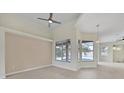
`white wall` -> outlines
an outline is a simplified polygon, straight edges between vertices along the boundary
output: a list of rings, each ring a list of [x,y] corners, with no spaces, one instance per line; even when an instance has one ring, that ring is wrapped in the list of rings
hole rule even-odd
[[[105,42],[100,44],[100,49],[103,47],[108,47],[108,55],[102,56],[100,52],[100,62],[110,62],[108,63],[118,62],[121,61],[119,62],[123,62],[124,59],[123,56],[124,51],[123,53],[124,49],[123,51],[124,47],[123,49],[124,45],[124,42],[122,41],[123,42],[119,41],[121,42]],[[113,45],[117,45],[118,46],[119,45],[120,46],[120,50],[113,50]]]
[[[89,63],[83,62],[78,62],[78,40],[91,40],[96,41],[97,38],[95,34],[93,34],[81,33],[75,26],[75,21],[71,21],[73,22],[70,22],[61,26],[56,29],[55,30],[53,33],[54,40],[53,51],[53,55],[55,55],[55,43],[56,41],[60,41],[68,39],[71,39],[71,63],[61,62],[55,61],[55,56],[53,56],[53,65],[59,66],[60,67],[69,69],[74,70],[78,70],[79,68],[86,67],[96,67],[97,65],[97,46],[95,43],[94,48],[94,59],[96,59],[92,62],[87,62]]]
[[[0,31],[0,78],[5,78],[5,33],[2,31]]]
[[[124,63],[124,44],[120,44],[116,46],[118,48],[115,50],[113,50],[113,62]]]
[[[77,50],[76,46],[77,48],[76,43],[76,29],[74,25],[75,21],[73,21],[68,23],[67,23],[63,25],[62,25],[56,29],[54,30],[53,35],[54,40],[53,47],[53,65],[54,65],[65,68],[73,70],[77,70],[76,69],[77,64],[76,66],[77,59],[76,56],[77,58],[77,53],[76,48]],[[71,54],[71,62],[70,63],[64,62],[59,62],[55,61],[55,42],[58,41],[67,40],[65,39],[70,39],[71,41],[71,51],[72,49]]]
[[[105,42],[107,43],[101,43],[99,49],[102,50],[100,49],[103,47],[108,47],[108,54],[103,56],[102,54],[101,56],[101,51],[100,50],[100,53],[99,52],[100,56],[99,54],[100,60],[100,62],[113,62],[113,45],[110,41],[109,43]]]

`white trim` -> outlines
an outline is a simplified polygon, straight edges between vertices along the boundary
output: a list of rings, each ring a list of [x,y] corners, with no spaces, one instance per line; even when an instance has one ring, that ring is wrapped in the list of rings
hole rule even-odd
[[[5,32],[1,31],[0,32],[0,78],[5,78]]]
[[[80,66],[79,69],[84,68],[96,68],[98,66],[96,65],[94,66]]]
[[[1,27],[0,25],[0,30],[4,31],[5,32],[9,32],[14,33],[19,35],[26,36],[34,38],[43,40],[51,42],[53,42],[53,40],[51,39],[46,38],[39,36],[28,33],[15,30],[9,28]]]
[[[51,65],[59,68],[70,70],[73,71],[78,71],[78,69],[67,67],[60,65],[56,64],[53,64]]]
[[[50,67],[52,65],[50,64],[51,65],[46,65],[42,66],[34,67],[22,70],[14,72],[12,72],[5,75],[8,76],[16,74],[25,72],[35,70],[47,67]]]

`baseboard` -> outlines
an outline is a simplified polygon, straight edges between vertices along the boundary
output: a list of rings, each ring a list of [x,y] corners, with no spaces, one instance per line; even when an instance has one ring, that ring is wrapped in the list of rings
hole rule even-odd
[[[38,69],[52,66],[58,67],[64,69],[70,70],[73,71],[77,71],[78,69],[71,68],[69,67],[65,67],[60,65],[54,64],[49,64],[51,65],[47,65],[35,67],[22,70],[14,72],[9,73],[4,76],[10,76],[16,74],[25,72]],[[1,77],[4,78],[6,77]]]
[[[79,69],[84,68],[97,68],[97,66],[80,66]]]
[[[35,67],[22,70],[14,72],[12,72],[5,75],[8,76],[20,73],[29,71],[39,69],[51,66],[51,64],[49,65],[47,65]]]
[[[70,70],[73,71],[77,71],[78,69],[67,67],[56,64],[53,64],[51,65],[59,68]]]

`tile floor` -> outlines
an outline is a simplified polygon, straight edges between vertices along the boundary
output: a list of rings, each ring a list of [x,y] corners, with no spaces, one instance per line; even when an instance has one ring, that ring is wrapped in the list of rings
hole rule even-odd
[[[96,68],[83,68],[77,71],[72,71],[64,69],[58,68],[53,66],[44,68],[31,71],[29,71],[13,75],[7,77],[7,79],[124,79],[124,63],[122,64],[123,63],[115,64],[117,63],[113,64],[109,63],[110,64],[106,63],[99,63],[98,67]]]

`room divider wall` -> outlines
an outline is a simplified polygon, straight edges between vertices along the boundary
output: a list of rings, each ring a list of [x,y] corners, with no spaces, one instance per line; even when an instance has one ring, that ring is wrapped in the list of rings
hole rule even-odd
[[[52,40],[45,38],[30,34],[14,30],[6,28],[0,27],[0,78],[4,78],[7,76],[5,75],[10,75],[22,72],[27,71],[44,67],[50,66],[52,63]]]

